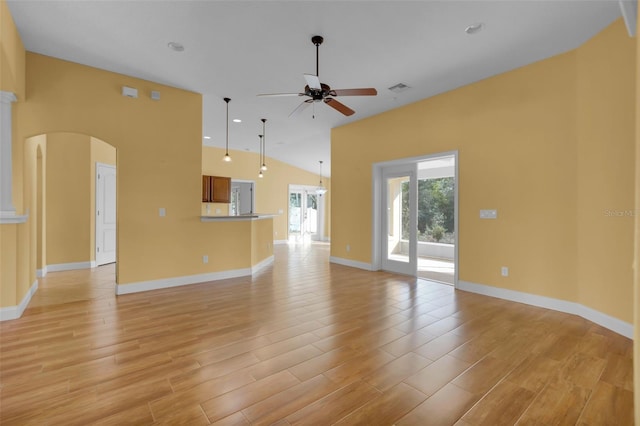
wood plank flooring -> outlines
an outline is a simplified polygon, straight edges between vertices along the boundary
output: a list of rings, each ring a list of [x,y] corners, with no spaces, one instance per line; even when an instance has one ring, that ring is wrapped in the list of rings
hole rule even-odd
[[[633,425],[632,341],[578,317],[460,291],[448,286],[382,272],[369,272],[328,263],[329,246],[325,244],[276,246],[275,263],[255,276],[115,297],[113,286],[113,265],[85,271],[51,273],[39,281],[41,286],[21,319],[0,323],[0,423],[4,425],[169,424],[200,425],[552,425]]]

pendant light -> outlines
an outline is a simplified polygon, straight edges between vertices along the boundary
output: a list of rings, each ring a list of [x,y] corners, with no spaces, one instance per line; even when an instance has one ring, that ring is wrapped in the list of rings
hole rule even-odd
[[[263,171],[267,171],[267,167],[265,163],[266,153],[266,140],[265,125],[267,120],[263,118],[261,120],[263,124],[263,132],[261,140],[261,165],[260,169]]]
[[[319,161],[320,167],[320,180],[319,185],[316,189],[316,191],[315,191],[317,195],[321,196],[327,192],[328,190],[323,186],[322,177],[322,167],[323,161],[321,160]]]
[[[258,135],[259,137],[260,156],[259,161],[259,172],[258,176],[259,178],[263,178],[263,171],[261,166],[260,165],[262,162],[263,142],[263,135]]]
[[[226,152],[224,158],[223,156],[223,161],[227,162],[231,162],[232,160],[230,155],[229,154],[229,103],[231,99],[229,98],[223,98],[226,103]]]

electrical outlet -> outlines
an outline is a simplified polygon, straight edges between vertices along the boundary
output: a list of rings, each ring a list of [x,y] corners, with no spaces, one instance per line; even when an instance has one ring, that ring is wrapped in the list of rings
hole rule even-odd
[[[509,276],[509,268],[505,266],[501,267],[501,274],[504,278],[505,277]]]
[[[203,255],[202,260],[203,264],[207,264],[209,259],[208,260],[208,255]]]
[[[159,207],[159,216],[161,217],[165,217],[166,215],[166,209],[161,207],[160,209]]]
[[[346,251],[349,252],[350,252],[350,248],[351,249],[349,244],[347,244],[346,247]]]

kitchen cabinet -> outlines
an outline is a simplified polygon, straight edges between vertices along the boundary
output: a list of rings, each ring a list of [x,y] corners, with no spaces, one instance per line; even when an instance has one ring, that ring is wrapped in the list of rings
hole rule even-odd
[[[203,175],[202,180],[202,202],[223,203],[230,203],[231,193],[231,178],[228,177],[212,176]]]

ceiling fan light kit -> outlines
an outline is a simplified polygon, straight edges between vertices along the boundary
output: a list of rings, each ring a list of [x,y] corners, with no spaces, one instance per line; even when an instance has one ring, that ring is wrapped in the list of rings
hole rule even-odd
[[[377,95],[377,90],[373,88],[337,89],[333,89],[327,84],[321,82],[319,78],[319,47],[324,41],[322,36],[316,35],[311,38],[311,42],[316,46],[316,75],[304,74],[306,85],[303,92],[299,93],[287,93],[261,94],[257,96],[269,96],[273,97],[278,96],[305,96],[309,98],[305,100],[297,107],[292,112],[289,117],[296,116],[311,104],[318,102],[322,102],[346,116],[354,115],[355,111],[334,98],[341,96],[373,96]]]

